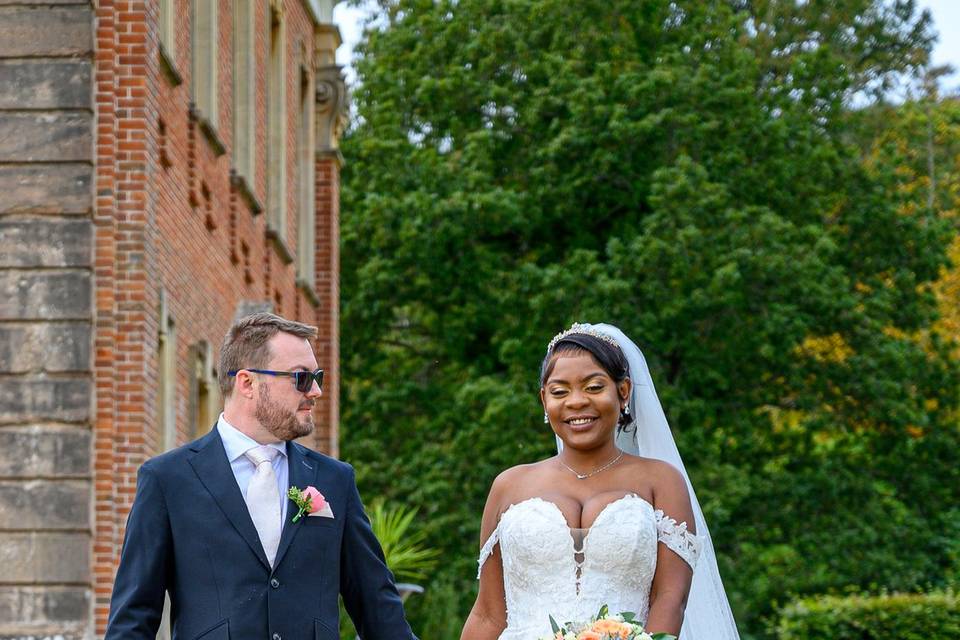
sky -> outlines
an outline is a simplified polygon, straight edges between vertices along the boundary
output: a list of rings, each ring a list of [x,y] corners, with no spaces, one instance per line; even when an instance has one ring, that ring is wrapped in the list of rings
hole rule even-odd
[[[918,6],[930,10],[933,16],[935,27],[941,36],[933,51],[933,61],[935,65],[950,64],[958,71],[944,80],[944,87],[947,93],[960,93],[960,0],[919,0]],[[362,19],[366,12],[364,8],[342,2],[334,8],[333,18],[340,30],[343,42],[337,53],[337,63],[344,65],[348,82],[353,83],[355,75],[350,65],[353,47],[360,40]]]

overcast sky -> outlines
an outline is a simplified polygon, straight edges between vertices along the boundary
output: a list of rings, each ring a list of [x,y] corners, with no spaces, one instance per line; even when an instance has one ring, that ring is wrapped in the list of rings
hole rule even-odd
[[[946,88],[956,93],[960,88],[960,35],[960,0],[919,0],[918,5],[922,8],[928,8],[932,12],[935,26],[940,36],[933,53],[934,65],[949,64],[958,70],[945,81]],[[361,20],[365,13],[364,9],[342,2],[334,8],[334,21],[339,27],[344,43],[337,51],[337,61],[347,67],[348,81],[353,82],[353,70],[349,68],[353,47],[360,37],[361,31]]]

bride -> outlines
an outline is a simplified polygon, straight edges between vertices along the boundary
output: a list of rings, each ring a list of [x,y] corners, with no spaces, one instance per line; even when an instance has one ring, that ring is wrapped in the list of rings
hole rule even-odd
[[[654,389],[645,360],[636,345],[614,326],[576,324],[551,340],[541,368],[540,393],[547,421],[557,436],[558,456],[505,470],[492,484],[482,519],[478,597],[462,631],[461,640],[533,640],[552,636],[550,621],[586,621],[606,603],[611,613],[633,612],[648,632],[679,634],[681,640],[737,640],[739,636],[719,576],[710,537]]]

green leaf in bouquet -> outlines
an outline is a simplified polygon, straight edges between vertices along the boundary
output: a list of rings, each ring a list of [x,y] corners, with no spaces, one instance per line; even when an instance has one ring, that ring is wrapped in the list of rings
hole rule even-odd
[[[620,614],[625,622],[630,623],[634,623],[636,620],[636,613],[634,612],[627,611]]]
[[[653,640],[676,640],[676,636],[663,632],[659,632],[651,635]]]
[[[597,618],[598,620],[603,618],[607,616],[609,612],[608,606],[607,604],[603,604],[600,608],[599,613],[598,611]]]
[[[560,633],[561,631],[560,627],[552,616],[550,614],[549,618],[552,629],[554,634]]]

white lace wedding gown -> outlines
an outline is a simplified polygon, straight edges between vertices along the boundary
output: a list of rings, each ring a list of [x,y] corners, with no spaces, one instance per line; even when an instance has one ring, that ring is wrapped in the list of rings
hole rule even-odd
[[[534,640],[551,635],[550,614],[558,623],[588,620],[605,603],[611,613],[633,611],[639,621],[645,621],[649,611],[649,595],[656,567],[658,543],[663,543],[693,567],[700,552],[700,539],[687,531],[685,523],[679,524],[639,496],[630,494],[607,505],[588,530],[571,529],[557,505],[540,498],[532,498],[513,505],[503,514],[498,525],[480,551],[479,562],[480,570],[496,545],[500,543],[508,625],[498,640]]]

